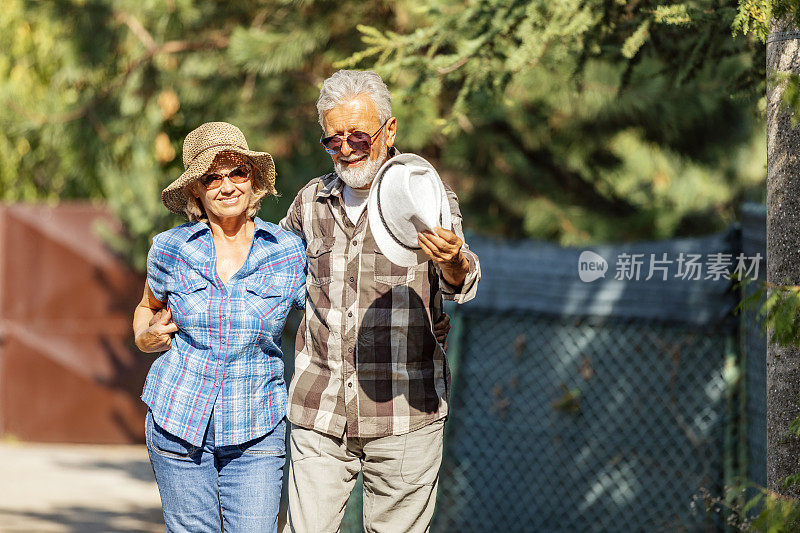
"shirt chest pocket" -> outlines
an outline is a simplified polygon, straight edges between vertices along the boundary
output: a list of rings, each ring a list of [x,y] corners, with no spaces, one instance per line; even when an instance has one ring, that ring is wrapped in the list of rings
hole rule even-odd
[[[284,295],[280,287],[281,277],[279,276],[275,279],[271,279],[271,276],[267,275],[262,277],[261,276],[247,282],[245,286],[244,303],[246,311],[251,315],[259,319],[264,319],[288,300]]]
[[[209,282],[200,273],[193,270],[185,270],[179,272],[173,284],[171,305],[175,306],[178,312],[186,316],[202,313],[206,312],[210,301],[210,295]]]
[[[334,240],[332,237],[316,238],[309,242],[306,251],[308,262],[308,269],[307,284],[318,287],[329,284],[332,278],[332,270],[331,259]]]
[[[375,261],[374,264],[374,277],[376,284],[388,286],[406,285],[414,281],[418,267],[405,267],[399,266],[393,263],[375,247],[374,252]]]

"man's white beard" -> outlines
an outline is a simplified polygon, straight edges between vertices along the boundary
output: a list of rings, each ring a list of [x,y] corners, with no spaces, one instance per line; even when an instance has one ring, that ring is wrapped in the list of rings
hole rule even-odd
[[[388,155],[388,148],[384,143],[377,159],[370,159],[368,155],[361,168],[346,168],[344,164],[337,160],[333,163],[338,174],[343,181],[352,188],[356,189],[365,187],[371,183]]]

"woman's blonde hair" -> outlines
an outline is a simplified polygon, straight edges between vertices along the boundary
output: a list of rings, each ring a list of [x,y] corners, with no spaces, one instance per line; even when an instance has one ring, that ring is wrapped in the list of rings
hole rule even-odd
[[[269,185],[258,173],[258,168],[249,157],[242,155],[250,166],[253,177],[251,180],[253,194],[247,210],[247,214],[248,218],[253,218],[259,211],[263,198],[269,195],[278,196],[274,187]],[[182,191],[186,199],[186,203],[184,211],[190,222],[200,221],[201,222],[208,222],[208,218],[202,205],[198,198],[194,196],[192,189],[200,180],[198,179],[184,186]],[[216,156],[209,170],[210,170],[217,164],[217,158],[225,152],[222,152]]]

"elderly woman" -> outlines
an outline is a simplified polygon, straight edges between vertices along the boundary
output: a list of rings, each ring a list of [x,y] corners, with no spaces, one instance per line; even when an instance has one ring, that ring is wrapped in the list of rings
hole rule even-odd
[[[284,461],[287,399],[280,339],[290,307],[305,307],[305,248],[300,238],[254,216],[264,195],[274,195],[274,165],[269,153],[250,151],[241,130],[228,123],[205,123],[187,136],[183,149],[184,173],[162,192],[162,201],[170,211],[187,215],[189,222],[157,235],[149,252],[144,294],[134,313],[133,325],[137,347],[147,353],[167,351],[153,362],[145,383],[142,398],[149,407],[145,423],[147,447],[161,497],[167,531],[196,532],[276,531]]]

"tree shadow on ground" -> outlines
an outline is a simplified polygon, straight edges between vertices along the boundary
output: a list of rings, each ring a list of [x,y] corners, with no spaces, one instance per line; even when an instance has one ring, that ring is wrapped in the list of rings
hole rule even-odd
[[[89,475],[98,471],[103,470],[107,471],[112,470],[122,473],[133,480],[155,484],[155,480],[150,461],[145,458],[140,460],[130,460],[124,461],[102,460],[83,462],[79,463],[62,461],[58,463],[58,467],[65,470],[74,470],[79,471],[81,475]]]
[[[50,524],[59,526],[58,530],[73,533],[112,533],[153,532],[164,531],[163,519],[160,506],[138,507],[117,511],[88,506],[68,506],[46,511],[24,511],[0,510],[0,522],[5,523],[3,531],[14,532],[50,530]]]

